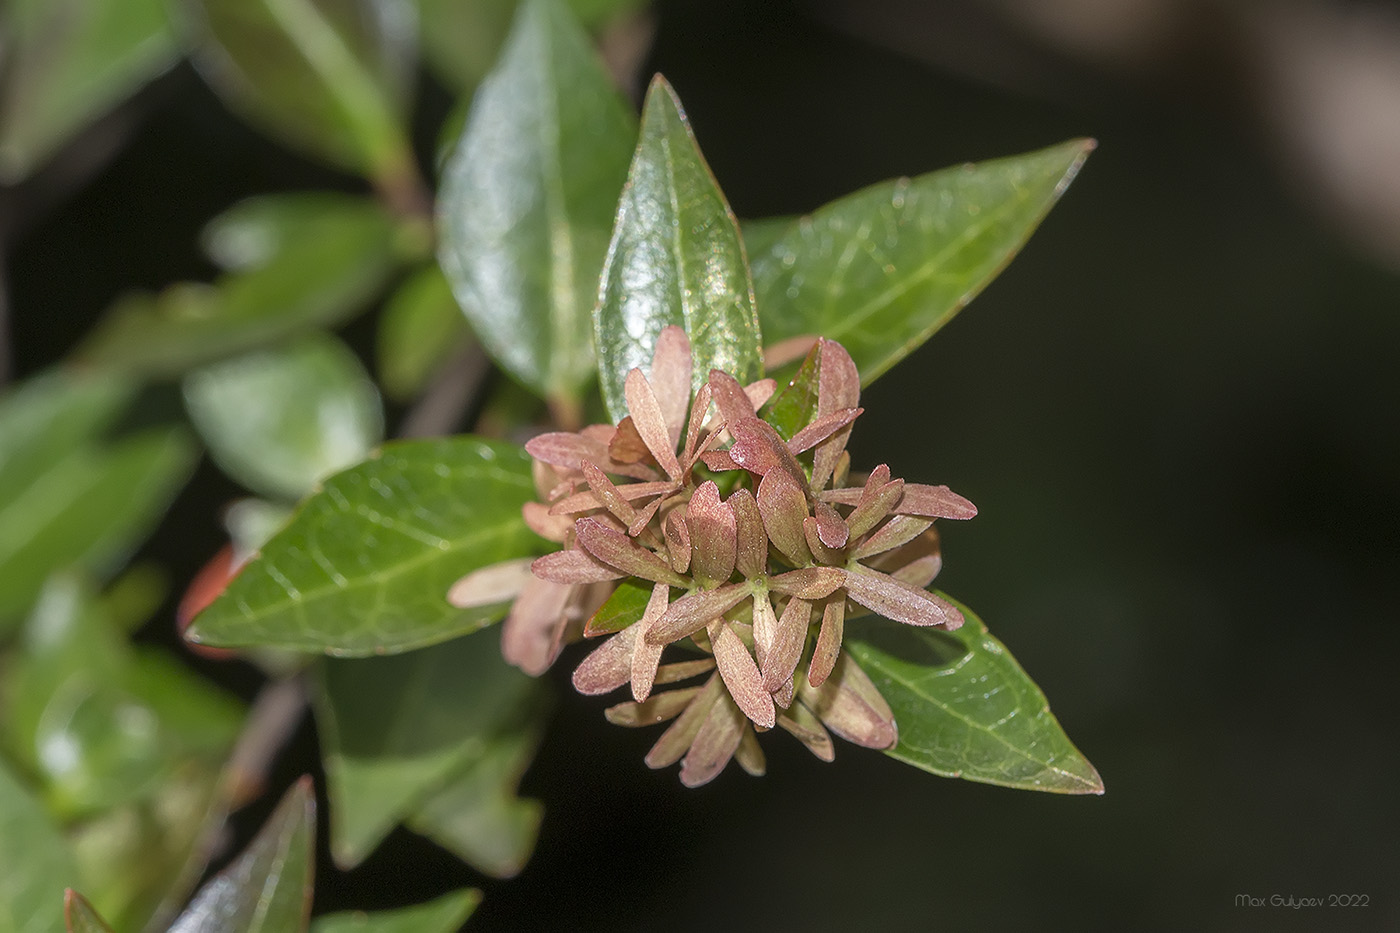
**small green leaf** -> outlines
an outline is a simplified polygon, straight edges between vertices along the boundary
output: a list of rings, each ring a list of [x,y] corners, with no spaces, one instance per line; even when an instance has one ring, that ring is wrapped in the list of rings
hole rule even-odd
[[[73,565],[101,573],[110,572],[145,537],[183,484],[193,467],[194,451],[183,431],[153,429],[98,450],[87,445],[71,451],[28,485],[16,499],[0,503],[0,622],[18,617],[30,606],[50,572]]]
[[[418,272],[402,284],[386,304],[379,320],[376,347],[377,369],[385,394],[398,401],[408,401],[417,395],[451,358],[474,344],[472,334],[444,276],[437,264],[433,263]]]
[[[320,663],[315,706],[326,768],[331,810],[331,852],[338,866],[347,870],[359,864],[397,824],[456,772],[484,755],[503,723],[519,721],[522,709],[529,709],[538,687],[535,681],[502,661],[497,633],[483,632],[394,657],[347,660],[326,659]]]
[[[935,774],[1016,788],[1071,794],[1102,794],[1104,786],[1096,770],[1072,744],[1049,709],[1047,699],[1001,643],[989,634],[984,622],[962,605],[966,625],[951,634],[882,620],[856,624],[846,635],[849,650],[894,710],[900,742],[886,754]]]
[[[403,0],[186,0],[198,64],[225,101],[252,122],[304,152],[350,170],[379,178],[401,174],[412,158],[404,132],[405,112],[416,61],[416,23],[412,4]]]
[[[789,440],[816,417],[819,382],[820,345],[811,350],[787,386],[776,394],[762,412],[762,416],[778,433],[785,440]]]
[[[67,933],[113,933],[112,929],[83,896],[69,888],[65,891],[64,904],[64,917],[66,924]]]
[[[641,619],[652,594],[652,586],[648,583],[644,584],[637,582],[636,578],[627,578],[619,582],[615,590],[587,622],[585,634],[590,638],[614,633],[623,630]]]
[[[358,656],[400,652],[451,639],[493,622],[504,614],[505,605],[458,611],[444,597],[454,580],[479,567],[532,553],[537,541],[524,524],[519,509],[534,496],[529,456],[515,445],[467,437],[390,443],[376,457],[331,478],[265,546],[210,607],[197,617],[187,638],[224,647],[257,645]]]
[[[178,60],[179,52],[162,0],[84,0],[77,2],[53,0],[10,0],[5,11],[5,80],[0,83],[0,184],[14,184],[30,174],[79,131]]]
[[[576,403],[594,371],[590,321],[614,210],[635,136],[634,119],[612,86],[585,33],[558,0],[528,0],[521,7],[503,56],[476,96],[461,142],[446,167],[439,207],[441,234],[439,258],[456,296],[483,345],[507,370],[544,396]]]
[[[521,871],[534,848],[543,814],[541,802],[516,796],[521,777],[533,759],[542,737],[542,726],[537,720],[501,730],[472,762],[420,808],[408,821],[408,827],[443,846],[485,874],[500,878],[512,877]]]
[[[0,758],[0,930],[4,933],[40,933],[61,928],[63,890],[77,882],[75,866],[64,840],[41,806],[19,782]]]
[[[395,223],[377,204],[364,198],[325,195],[298,199],[297,207],[304,212],[295,227],[299,236],[279,241],[274,253],[258,253],[268,245],[247,247],[241,258],[249,264],[241,271],[224,276],[214,286],[186,284],[171,287],[157,296],[137,292],[117,302],[78,352],[84,362],[149,376],[175,376],[194,366],[241,353],[314,328],[338,324],[357,313],[379,292],[395,265]],[[225,243],[218,248],[222,259],[232,259],[240,255]]]
[[[192,420],[220,468],[252,490],[274,497],[296,500],[308,493],[320,479],[361,461],[383,437],[383,413],[378,393],[354,353],[337,338],[316,334],[280,346],[216,363],[190,373],[184,381],[185,402]]]
[[[349,912],[328,915],[316,918],[311,925],[311,933],[456,933],[479,905],[482,893],[475,889],[461,889],[425,903],[395,910],[371,913]]]
[[[1081,139],[1029,154],[951,168],[914,178],[880,183],[826,205],[795,223],[763,252],[751,251],[755,289],[766,339],[773,343],[803,334],[826,336],[846,346],[867,385],[940,329],[1010,261],[1076,175],[1094,144]]]
[[[304,778],[289,791],[253,842],[232,864],[204,886],[171,927],[169,933],[297,933],[307,928],[311,904],[313,875],[312,864],[315,823],[315,800],[309,778]]]
[[[749,273],[736,220],[702,156],[675,92],[659,75],[652,82],[644,107],[640,137],[618,209],[595,318],[600,380],[605,402],[615,422],[627,414],[623,387],[627,373],[634,367],[649,369],[657,336],[667,325],[681,325],[691,338],[694,386],[706,380],[711,369],[724,370],[745,384],[762,376],[761,336]]]

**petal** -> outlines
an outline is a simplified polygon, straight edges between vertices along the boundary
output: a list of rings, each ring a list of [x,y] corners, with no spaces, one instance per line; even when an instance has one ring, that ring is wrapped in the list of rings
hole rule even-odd
[[[691,746],[703,724],[707,719],[711,709],[725,695],[722,682],[718,675],[713,675],[693,698],[690,704],[661,736],[644,759],[646,764],[653,769],[664,767],[679,761]]]
[[[764,589],[753,593],[752,632],[755,656],[761,669],[765,669],[765,660],[771,651],[778,634],[778,619],[774,611],[770,597]]]
[[[553,662],[558,652],[559,640],[554,636],[566,623],[565,609],[575,587],[537,580],[526,586],[512,607],[502,627],[502,655],[505,661],[532,676],[543,674]]]
[[[651,457],[650,452],[637,429],[633,418],[628,414],[618,424],[616,430],[607,447],[610,458],[617,463],[638,463]]]
[[[638,432],[658,464],[669,477],[678,480],[680,476],[680,468],[662,409],[650,384],[639,369],[634,368],[627,375],[624,388],[628,409]]]
[[[564,515],[581,513],[605,507],[596,491],[587,490],[564,497],[549,508],[550,515]],[[664,495],[677,489],[677,484],[668,480],[664,481],[629,483],[614,487],[621,497],[630,502],[650,496]],[[572,519],[569,524],[572,529]]]
[[[829,340],[822,340],[818,377],[817,415],[825,415],[844,409],[856,408],[859,401],[860,385],[859,374],[850,356],[840,344]],[[814,456],[812,481],[814,488],[822,488],[835,472],[840,456],[844,451],[851,430],[849,426],[840,429],[819,446]]]
[[[799,454],[826,440],[837,431],[849,425],[864,411],[860,408],[847,408],[820,416],[795,434],[788,443],[789,448],[793,454]]]
[[[471,608],[491,605],[515,599],[533,577],[530,568],[532,561],[529,557],[489,565],[466,575],[455,582],[448,592],[447,601],[457,608]]]
[[[768,560],[768,540],[761,513],[753,494],[748,489],[740,488],[733,493],[728,500],[736,519],[736,567],[745,578],[754,578],[766,573]]]
[[[933,486],[922,484],[906,484],[903,496],[895,508],[896,513],[953,519],[970,519],[978,513],[975,504],[953,492],[946,486]]]
[[[676,717],[688,706],[701,689],[699,686],[658,693],[644,702],[626,702],[610,707],[604,711],[605,718],[611,723],[622,726],[635,727],[659,724]]]
[[[667,684],[682,681],[699,675],[715,669],[715,662],[711,656],[688,661],[670,663],[659,667],[656,674],[655,684]]]
[[[704,424],[708,416],[712,394],[709,384],[705,383],[697,390],[691,409],[683,451],[685,460],[688,464],[693,465]]]
[[[839,549],[845,547],[849,539],[849,530],[845,522],[831,506],[818,500],[813,504],[813,511],[816,521],[818,537],[828,548]]]
[[[632,653],[630,675],[633,697],[639,702],[646,700],[650,694],[656,677],[663,646],[650,644],[644,637],[646,633],[665,612],[669,598],[669,588],[664,584],[659,583],[654,585],[652,593],[642,619],[632,628],[636,628],[636,638]]]
[[[776,637],[763,665],[763,685],[765,690],[771,694],[778,690],[792,678],[805,645],[810,619],[811,603],[798,598],[791,598],[777,623]]]
[[[629,574],[604,564],[582,549],[574,548],[545,555],[535,560],[531,565],[531,571],[537,578],[559,584],[574,584],[593,583],[621,579]]]
[[[726,424],[731,427],[743,420],[755,417],[755,407],[743,388],[733,376],[720,370],[711,370],[708,381],[714,401]]]
[[[609,455],[606,443],[584,435],[564,432],[554,432],[536,436],[526,443],[526,450],[536,459],[557,467],[578,471],[583,460],[588,460],[608,472],[644,480],[655,480],[657,473],[642,463],[628,464],[614,462]]]
[[[961,626],[963,622],[962,614],[945,600],[925,591],[901,582],[883,573],[864,568],[848,573],[845,588],[850,598],[884,617],[916,626],[929,626],[951,631]]]
[[[762,777],[766,772],[766,759],[757,739],[755,732],[751,726],[746,726],[742,731],[740,741],[734,753],[734,759],[747,774],[756,777]]]
[[[692,555],[692,546],[688,528],[680,509],[667,514],[663,524],[663,531],[672,568],[678,573],[683,574],[687,572]]]
[[[768,585],[770,590],[806,600],[813,600],[825,598],[845,584],[849,574],[844,569],[833,567],[812,567],[794,570],[769,578]]]
[[[526,502],[522,508],[522,517],[528,527],[537,534],[546,539],[560,544],[564,543],[573,528],[574,518],[552,514],[551,509],[539,502]]]
[[[685,787],[696,787],[707,783],[720,773],[736,751],[747,721],[743,714],[727,695],[723,694],[711,707],[682,762],[680,778]]]
[[[816,563],[831,566],[844,563],[839,552],[828,547],[821,541],[818,529],[817,518],[809,517],[803,521],[804,538]]]
[[[777,387],[776,380],[769,378],[758,380],[743,387],[743,391],[749,402],[752,409],[755,413],[763,407],[775,394]]]
[[[749,472],[765,476],[771,471],[782,470],[801,490],[807,487],[806,476],[781,437],[770,425],[755,418],[750,417],[738,422],[729,422],[728,427],[735,440],[729,449],[731,459]]]
[[[868,557],[902,546],[918,537],[931,528],[933,520],[906,515],[896,515],[887,522],[850,553],[855,560],[862,561]]]
[[[857,538],[867,533],[886,517],[902,496],[904,484],[902,480],[892,480],[873,489],[868,482],[861,500],[846,520],[851,536]]]
[[[727,450],[707,451],[701,455],[700,459],[708,469],[714,472],[722,472],[742,469],[732,458]]]
[[[834,744],[829,734],[818,718],[808,709],[800,703],[790,707],[777,721],[777,725],[799,739],[820,760],[830,762],[834,760]]]
[[[763,689],[763,679],[752,655],[729,623],[722,619],[710,624],[708,630],[718,670],[733,700],[750,720],[766,728],[772,728],[775,722],[776,713],[771,695]]]
[[[630,679],[632,650],[636,642],[636,626],[632,626],[612,636],[588,655],[574,672],[572,682],[577,692],[587,695],[596,695],[610,692],[620,687]]]
[[[941,554],[933,553],[916,559],[891,573],[892,577],[902,582],[922,589],[931,584],[941,570],[942,563]]]
[[[691,575],[704,587],[713,587],[727,581],[733,572],[736,560],[737,536],[736,518],[733,509],[728,503],[721,501],[717,485],[712,481],[707,481],[697,488],[690,501],[685,519],[691,542]]]
[[[798,696],[802,704],[812,710],[831,731],[846,740],[865,747],[880,749],[893,747],[898,741],[896,721],[888,704],[870,679],[848,654],[842,653],[830,678],[819,689],[802,682],[798,687]]]
[[[589,461],[583,461],[580,467],[592,491],[597,495],[603,506],[621,522],[630,525],[637,517],[637,512],[620,493],[618,489],[604,473]]]
[[[846,601],[844,597],[837,596],[830,599],[824,607],[821,628],[809,667],[807,678],[809,684],[813,687],[820,687],[829,677],[840,655],[846,611]]]
[[[653,644],[664,645],[697,632],[731,608],[750,596],[751,590],[747,583],[736,583],[709,590],[699,590],[689,594],[672,603],[659,621],[647,631],[646,639]]]
[[[624,575],[636,576],[655,582],[662,582],[681,587],[689,587],[690,581],[674,572],[665,560],[652,551],[642,546],[624,532],[615,530],[595,518],[587,517],[578,520],[575,527],[579,544],[602,563],[622,571]]]
[[[763,477],[759,484],[756,501],[768,538],[791,563],[804,566],[812,561],[803,530],[803,522],[808,516],[806,500],[800,487],[783,471],[773,471]]]
[[[668,430],[670,449],[675,450],[686,422],[686,410],[691,398],[691,381],[692,371],[690,342],[684,330],[678,326],[672,325],[663,329],[657,337],[649,379]]]
[[[800,335],[779,341],[763,349],[764,370],[769,371],[776,370],[809,354],[819,344],[819,338],[813,335]]]

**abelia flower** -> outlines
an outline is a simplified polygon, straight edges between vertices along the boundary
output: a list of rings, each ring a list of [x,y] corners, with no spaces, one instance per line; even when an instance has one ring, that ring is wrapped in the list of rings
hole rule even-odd
[[[573,684],[583,694],[604,694],[630,684],[632,700],[607,710],[609,720],[634,727],[674,720],[645,759],[654,768],[681,761],[681,780],[691,787],[712,780],[732,758],[754,775],[765,769],[756,733],[781,726],[825,761],[835,755],[830,732],[859,745],[888,749],[898,740],[894,715],[867,675],[842,648],[845,621],[868,611],[908,624],[954,630],[964,622],[955,606],[925,589],[942,564],[934,520],[971,518],[976,507],[945,487],[903,483],[883,464],[864,476],[851,475],[846,444],[859,409],[859,375],[847,352],[834,341],[819,340],[803,367],[805,383],[765,409],[775,390],[771,379],[742,387],[730,374],[713,370],[693,393],[689,340],[673,326],[659,334],[650,376],[634,368],[624,382],[628,414],[619,425],[540,435],[525,445],[536,461],[541,502],[526,506],[525,519],[535,531],[564,547],[532,562],[489,567],[460,580],[450,596],[457,605],[494,603],[520,592],[502,633],[505,657],[533,674],[543,670],[575,634],[610,634],[575,670]],[[605,589],[630,580],[582,626],[585,608],[597,606]],[[704,685],[653,692],[707,674]],[[686,657],[661,663],[671,645]],[[789,425],[794,409],[808,423]],[[793,429],[786,439],[774,424]]]

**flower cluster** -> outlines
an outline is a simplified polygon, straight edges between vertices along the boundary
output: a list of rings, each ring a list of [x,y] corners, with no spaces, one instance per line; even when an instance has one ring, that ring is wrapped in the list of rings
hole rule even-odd
[[[550,666],[563,643],[578,635],[612,634],[577,668],[572,681],[583,694],[603,694],[630,684],[633,700],[607,710],[610,721],[635,726],[673,721],[645,759],[654,768],[681,761],[681,781],[692,787],[712,780],[733,757],[750,773],[762,774],[765,762],[754,731],[785,728],[825,761],[835,754],[829,732],[866,747],[889,748],[898,739],[893,714],[867,675],[842,648],[844,622],[868,611],[912,625],[954,629],[964,622],[956,607],[925,589],[941,567],[935,518],[972,518],[976,507],[945,487],[905,483],[881,465],[862,477],[850,473],[846,443],[859,409],[859,377],[849,354],[836,342],[819,340],[793,384],[775,399],[772,379],[745,386],[716,369],[692,396],[690,341],[679,327],[660,333],[649,378],[636,368],[625,379],[628,415],[619,425],[540,435],[525,445],[536,461],[542,502],[526,506],[525,519],[536,532],[563,545],[528,568],[489,568],[462,579],[450,595],[459,606],[496,600],[518,583],[520,592],[503,630],[506,659],[535,674]],[[708,674],[704,684],[657,693],[655,688]],[[673,644],[687,656],[662,665],[662,654]]]

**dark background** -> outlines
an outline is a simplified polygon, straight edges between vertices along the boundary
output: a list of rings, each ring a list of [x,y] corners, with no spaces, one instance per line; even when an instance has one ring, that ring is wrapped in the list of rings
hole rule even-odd
[[[640,762],[655,735],[607,726],[600,701],[560,693],[557,718],[523,789],[548,805],[538,851],[519,879],[491,883],[402,830],[351,876],[323,869],[317,909],[404,904],[468,883],[486,887],[472,930],[1380,929],[1400,926],[1395,670],[1400,598],[1400,285],[1383,232],[1359,222],[1291,157],[1239,21],[1215,15],[1173,21],[1171,39],[1115,56],[1051,41],[992,3],[730,3],[662,2],[647,72],[663,70],[684,100],[706,155],[740,216],[798,213],[870,182],[1094,135],[1100,147],[1021,257],[958,319],[869,390],[851,448],[857,465],[889,462],[897,476],[950,485],[980,505],[978,519],[946,529],[943,588],[976,609],[1045,690],[1064,727],[1105,778],[1103,798],[1060,798],[943,780],[849,745],[825,766],[782,733],[765,739],[770,773],[757,781],[733,768],[697,792]],[[301,161],[230,118],[190,69],[182,67],[145,93],[126,149],[74,194],[46,206],[14,242],[10,269],[15,365],[22,376],[59,359],[119,290],[212,274],[194,245],[199,225],[236,199],[256,192],[354,184]],[[206,464],[148,549],[186,579],[221,542],[215,511],[237,491]],[[1368,909],[1237,908],[1235,896],[1369,894]],[[279,767],[279,781],[316,766],[310,725]],[[448,99],[429,86],[420,113],[425,148]],[[366,350],[373,324],[361,320],[347,334]],[[248,691],[248,674],[224,668],[214,676]],[[246,831],[267,812],[255,806],[237,824]],[[143,637],[169,639],[164,622]]]

